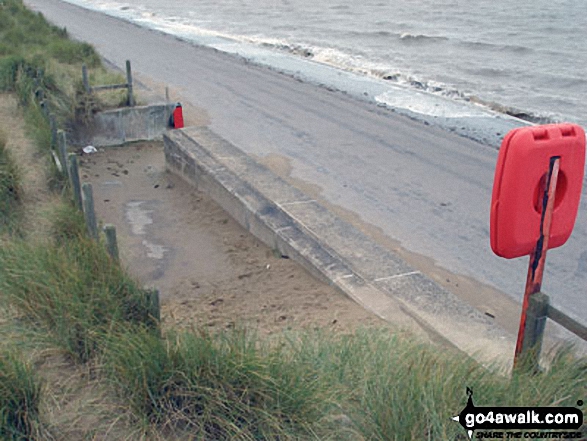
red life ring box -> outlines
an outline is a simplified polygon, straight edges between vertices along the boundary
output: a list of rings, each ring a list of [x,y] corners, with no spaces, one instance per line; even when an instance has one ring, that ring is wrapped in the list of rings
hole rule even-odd
[[[549,249],[563,245],[571,235],[577,215],[583,183],[585,160],[585,132],[580,126],[573,124],[553,124],[539,126],[518,128],[509,132],[504,139],[498,156],[492,196],[490,223],[490,237],[491,247],[496,255],[507,258],[513,258],[531,254],[539,238],[542,212],[542,197],[552,157],[561,157],[549,243]]]

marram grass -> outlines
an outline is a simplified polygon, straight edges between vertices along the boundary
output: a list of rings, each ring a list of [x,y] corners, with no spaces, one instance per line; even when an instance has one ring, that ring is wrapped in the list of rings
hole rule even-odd
[[[235,439],[244,440],[267,439],[317,439],[315,431],[334,398],[327,384],[320,381],[316,372],[307,365],[291,359],[279,348],[269,346],[243,331],[230,331],[219,335],[206,332],[172,334],[162,339],[150,332],[134,329],[110,338],[105,355],[105,367],[116,391],[128,404],[131,410],[138,419],[160,430],[182,430],[198,439]]]
[[[135,329],[122,334],[110,335],[105,354],[105,368],[116,390],[139,420],[159,430],[186,430],[198,439],[294,439],[371,440],[466,440],[466,435],[461,426],[451,420],[466,404],[466,387],[473,388],[477,406],[575,406],[587,393],[587,359],[577,359],[568,349],[560,349],[548,371],[539,374],[519,373],[512,377],[497,370],[487,369],[457,351],[431,345],[404,334],[390,334],[388,330],[360,330],[350,335],[337,335],[329,333],[301,332],[267,342],[241,330],[212,334],[205,331],[169,335],[163,339],[151,333]]]
[[[0,248],[0,291],[15,308],[28,320],[75,361],[84,363],[101,351],[100,337],[121,323],[141,323],[153,328],[157,327],[156,321],[150,314],[150,306],[143,292],[131,278],[108,255],[102,245],[82,236],[78,236],[61,244],[52,242],[32,244],[21,240],[14,240]]]
[[[40,431],[39,408],[42,391],[41,381],[35,373],[33,367],[13,351],[5,349],[0,352],[0,439],[19,441],[41,439],[39,435]]]
[[[20,209],[20,203],[22,198],[21,175],[20,171],[14,159],[6,147],[6,138],[4,134],[0,132],[0,233],[4,232],[14,232],[18,230],[18,221],[22,213]]]
[[[575,357],[569,348],[559,349],[548,371],[536,375],[520,372],[512,377],[497,369],[488,369],[458,351],[418,341],[403,334],[391,334],[387,331],[364,330],[348,336],[324,335],[314,336],[306,335],[294,342],[296,357],[301,357],[320,372],[321,378],[339,391],[341,412],[352,422],[351,426],[361,439],[378,440],[443,440],[466,439],[464,429],[449,418],[458,414],[466,404],[466,387],[473,388],[476,406],[577,406],[577,402],[587,395],[587,359]]]

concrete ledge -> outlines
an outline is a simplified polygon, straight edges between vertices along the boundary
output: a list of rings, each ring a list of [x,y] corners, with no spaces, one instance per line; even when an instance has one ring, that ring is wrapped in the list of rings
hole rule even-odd
[[[175,108],[175,104],[154,104],[152,105],[120,108],[97,113],[94,117],[92,126],[79,135],[80,142],[98,147],[114,146],[121,145],[128,142],[161,139],[163,135],[168,129],[170,116]]]
[[[370,238],[326,209],[255,161],[234,146],[207,129],[193,127],[166,133],[164,138],[167,167],[212,197],[238,222],[267,245],[296,260],[315,276],[332,285],[377,315],[404,328],[425,330],[435,338],[440,337],[484,363],[498,363],[508,367],[511,363],[515,344],[514,337],[495,325],[490,318],[482,314],[409,265],[396,255],[377,244]]]

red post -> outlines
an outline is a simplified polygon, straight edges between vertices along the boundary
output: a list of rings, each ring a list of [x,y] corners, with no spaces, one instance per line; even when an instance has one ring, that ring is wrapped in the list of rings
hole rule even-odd
[[[556,191],[560,166],[560,157],[553,157],[551,160],[543,194],[540,233],[534,252],[530,255],[530,259],[526,285],[522,308],[519,330],[515,352],[514,365],[515,369],[522,351],[525,335],[526,319],[529,301],[530,297],[540,291],[543,277],[546,255],[548,248],[554,208]]]

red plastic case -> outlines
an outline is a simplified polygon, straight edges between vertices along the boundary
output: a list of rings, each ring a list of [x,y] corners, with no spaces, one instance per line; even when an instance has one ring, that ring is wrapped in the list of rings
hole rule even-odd
[[[582,188],[585,162],[585,132],[580,126],[573,124],[554,124],[532,127],[525,127],[511,130],[504,139],[498,156],[492,198],[490,224],[491,247],[496,255],[507,258],[512,258],[528,255],[533,251],[539,238],[542,206],[542,193],[552,157],[560,157],[560,167],[549,244],[549,249],[563,245],[571,235],[577,215]]]
[[[181,104],[177,104],[176,107],[173,112],[172,118],[173,124],[172,124],[174,128],[179,129],[184,127],[183,112]]]

